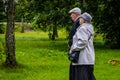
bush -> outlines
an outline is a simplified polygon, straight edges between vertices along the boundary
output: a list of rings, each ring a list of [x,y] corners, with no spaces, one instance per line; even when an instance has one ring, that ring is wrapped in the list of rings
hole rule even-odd
[[[2,56],[5,52],[5,48],[4,45],[5,45],[3,41],[1,39],[0,41],[0,61],[2,61]]]
[[[3,34],[5,33],[6,28],[6,24],[0,24],[0,33]]]
[[[22,23],[20,22],[16,22],[15,25],[15,32],[22,32]],[[33,30],[30,25],[32,24],[24,22],[23,27],[24,27],[23,30],[26,31],[33,31]]]

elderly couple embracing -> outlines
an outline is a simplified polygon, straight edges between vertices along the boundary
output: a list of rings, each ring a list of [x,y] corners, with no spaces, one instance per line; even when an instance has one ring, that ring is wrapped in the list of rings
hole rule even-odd
[[[73,51],[79,51],[78,61],[79,62],[75,63],[71,61],[70,64],[69,79],[70,80],[96,80],[93,71],[94,73],[94,70],[95,56],[94,51],[93,38],[94,38],[93,34],[94,34],[93,26],[91,24],[92,17],[89,13],[85,12],[82,15],[81,12],[80,8],[76,7],[74,8],[69,11],[71,19],[72,19],[73,23],[71,30],[69,34],[69,40],[68,42],[69,50],[68,54],[72,54]]]

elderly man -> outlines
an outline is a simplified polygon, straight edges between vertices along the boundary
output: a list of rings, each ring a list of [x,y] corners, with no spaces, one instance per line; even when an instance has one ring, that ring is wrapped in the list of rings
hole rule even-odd
[[[73,22],[72,28],[69,34],[69,43],[68,41],[69,48],[70,48],[72,44],[72,40],[74,33],[75,35],[76,30],[79,25],[79,18],[81,14],[81,10],[77,7],[75,8],[74,8],[68,12],[71,14],[71,18],[74,23]]]
[[[77,7],[74,8],[68,12],[72,15],[70,15],[73,22],[74,22],[72,26],[71,30],[69,34],[69,39],[68,43],[69,49],[69,51],[71,47],[73,42],[73,37],[75,33],[77,28],[78,28],[80,24],[79,25],[79,20],[81,13],[81,9]],[[75,76],[75,66],[71,64],[70,65],[70,69],[69,76],[69,80],[74,80]]]

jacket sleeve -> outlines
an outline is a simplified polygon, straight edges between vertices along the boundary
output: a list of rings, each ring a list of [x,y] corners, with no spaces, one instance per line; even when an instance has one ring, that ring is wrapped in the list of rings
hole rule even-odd
[[[83,27],[82,27],[76,32],[75,37],[76,37],[76,41],[72,46],[72,51],[77,51],[82,49],[86,47],[88,44],[89,33],[88,33],[87,29],[86,29]]]

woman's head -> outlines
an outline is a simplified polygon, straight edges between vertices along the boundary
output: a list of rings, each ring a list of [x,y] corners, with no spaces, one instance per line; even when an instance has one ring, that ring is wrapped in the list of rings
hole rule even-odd
[[[90,23],[92,19],[92,16],[88,13],[87,12],[83,13],[80,17],[80,24],[85,23]]]

